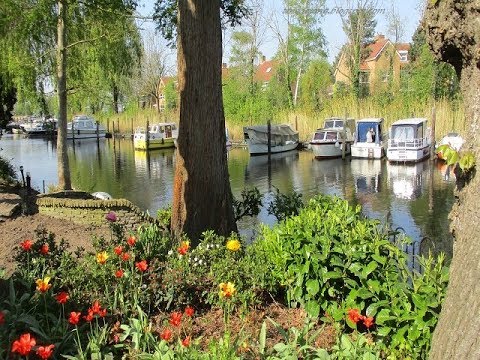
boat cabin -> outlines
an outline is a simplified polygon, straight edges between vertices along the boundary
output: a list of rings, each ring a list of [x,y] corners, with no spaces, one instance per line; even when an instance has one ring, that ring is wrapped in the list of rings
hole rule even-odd
[[[328,142],[343,141],[344,136],[342,132],[341,131],[322,129],[318,129],[315,133],[313,138],[312,141],[315,142]]]
[[[399,120],[393,123],[390,130],[390,139],[389,146],[414,147],[425,146],[427,142],[427,138],[430,134],[429,133],[430,130],[427,127],[427,119],[423,118],[414,118],[412,119],[405,119]]]
[[[383,118],[373,118],[367,119],[358,120],[356,126],[355,143],[370,143],[381,144],[383,135],[382,136],[383,128]]]

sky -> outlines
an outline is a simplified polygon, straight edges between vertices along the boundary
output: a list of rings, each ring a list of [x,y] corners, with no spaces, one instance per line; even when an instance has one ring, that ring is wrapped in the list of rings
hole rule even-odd
[[[405,35],[402,42],[411,42],[411,38],[419,23],[421,18],[422,6],[425,0],[378,0],[375,8],[379,10],[376,17],[377,23],[376,34],[387,34],[387,12],[394,6],[404,24],[405,30]],[[326,0],[325,7],[326,8],[325,15],[322,21],[322,29],[327,42],[326,49],[329,62],[333,62],[335,58],[342,46],[346,41],[346,37],[343,31],[340,17],[337,12],[348,8],[348,4],[353,2],[348,0]],[[272,13],[279,21],[281,27],[285,32],[286,24],[281,22],[283,2],[282,0],[264,0],[264,15],[267,19]],[[272,32],[267,29],[260,50],[267,59],[271,59],[274,56],[278,46],[278,42]],[[140,5],[138,10],[142,15],[147,16],[152,14],[155,0],[140,0]],[[225,34],[224,43],[225,43],[224,62],[228,64],[230,37],[231,30],[227,30]],[[154,28],[154,23],[145,23],[142,27],[152,32]]]

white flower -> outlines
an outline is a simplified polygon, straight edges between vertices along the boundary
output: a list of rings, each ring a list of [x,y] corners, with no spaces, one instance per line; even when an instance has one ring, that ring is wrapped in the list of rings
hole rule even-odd
[[[199,263],[201,266],[203,264],[203,260],[200,260]]]
[[[167,254],[168,255],[172,255],[173,254],[173,250],[169,250]]]
[[[198,259],[196,256],[194,259],[195,262],[199,260]]]

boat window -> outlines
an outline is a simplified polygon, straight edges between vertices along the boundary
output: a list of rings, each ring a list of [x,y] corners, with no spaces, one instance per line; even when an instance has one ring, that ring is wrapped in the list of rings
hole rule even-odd
[[[327,132],[326,136],[326,140],[337,140],[337,133],[335,132],[329,132],[331,131]]]
[[[176,125],[174,124],[172,124],[172,130],[176,130]]]
[[[356,138],[358,142],[367,142],[367,132],[372,128],[373,128],[375,133],[374,136],[376,136],[377,130],[378,128],[379,130],[379,126],[378,122],[359,122],[361,123],[357,123],[357,131]],[[372,140],[375,141],[375,138]]]
[[[324,127],[326,128],[330,128],[334,127],[334,121],[325,121]]]
[[[164,133],[164,130],[165,132],[164,126],[160,126],[160,133]]]
[[[413,140],[415,137],[414,130],[413,126],[407,126],[401,125],[403,126],[393,126],[392,129],[392,139],[396,140],[397,141],[402,141]]]
[[[324,132],[316,132],[314,138],[314,140],[324,140],[325,134]]]

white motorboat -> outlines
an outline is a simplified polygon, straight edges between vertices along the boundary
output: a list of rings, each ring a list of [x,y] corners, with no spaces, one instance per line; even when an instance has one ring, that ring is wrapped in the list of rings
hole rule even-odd
[[[384,135],[382,134],[383,128],[383,118],[367,118],[363,119],[357,120],[356,125],[356,129],[354,138],[354,142],[351,147],[351,154],[352,158],[381,159],[385,154],[385,146]]]
[[[316,130],[310,143],[310,147],[317,159],[337,158],[342,156],[343,154],[348,155],[351,151],[351,145],[353,142],[353,134],[352,132],[354,124],[354,119],[349,119],[331,118],[325,120],[324,127]]]
[[[298,147],[299,139],[298,132],[293,130],[289,125],[283,124],[279,125],[270,125],[270,153],[277,153],[289,151],[296,149]],[[268,154],[268,143],[269,137],[267,125],[256,125],[244,127],[244,137],[249,149],[250,155],[257,155]]]
[[[34,136],[43,135],[45,134],[47,130],[45,124],[45,122],[40,118],[30,118],[29,120],[21,124],[21,128],[22,128],[24,134],[28,136]]]
[[[149,126],[148,132],[144,131],[147,129],[139,127],[135,130],[134,137],[134,148],[137,150],[148,150],[166,148],[171,148],[176,146],[175,143],[178,136],[178,130],[176,124],[172,122],[162,123],[153,124]]]
[[[67,139],[71,140],[80,139],[105,138],[106,134],[106,129],[91,117],[83,115],[78,115],[73,118],[72,122],[67,123]]]
[[[413,163],[418,162],[429,157],[431,149],[430,130],[427,126],[427,119],[423,118],[410,118],[399,120],[393,123],[390,129],[387,151],[387,158],[389,162],[406,162]]]

